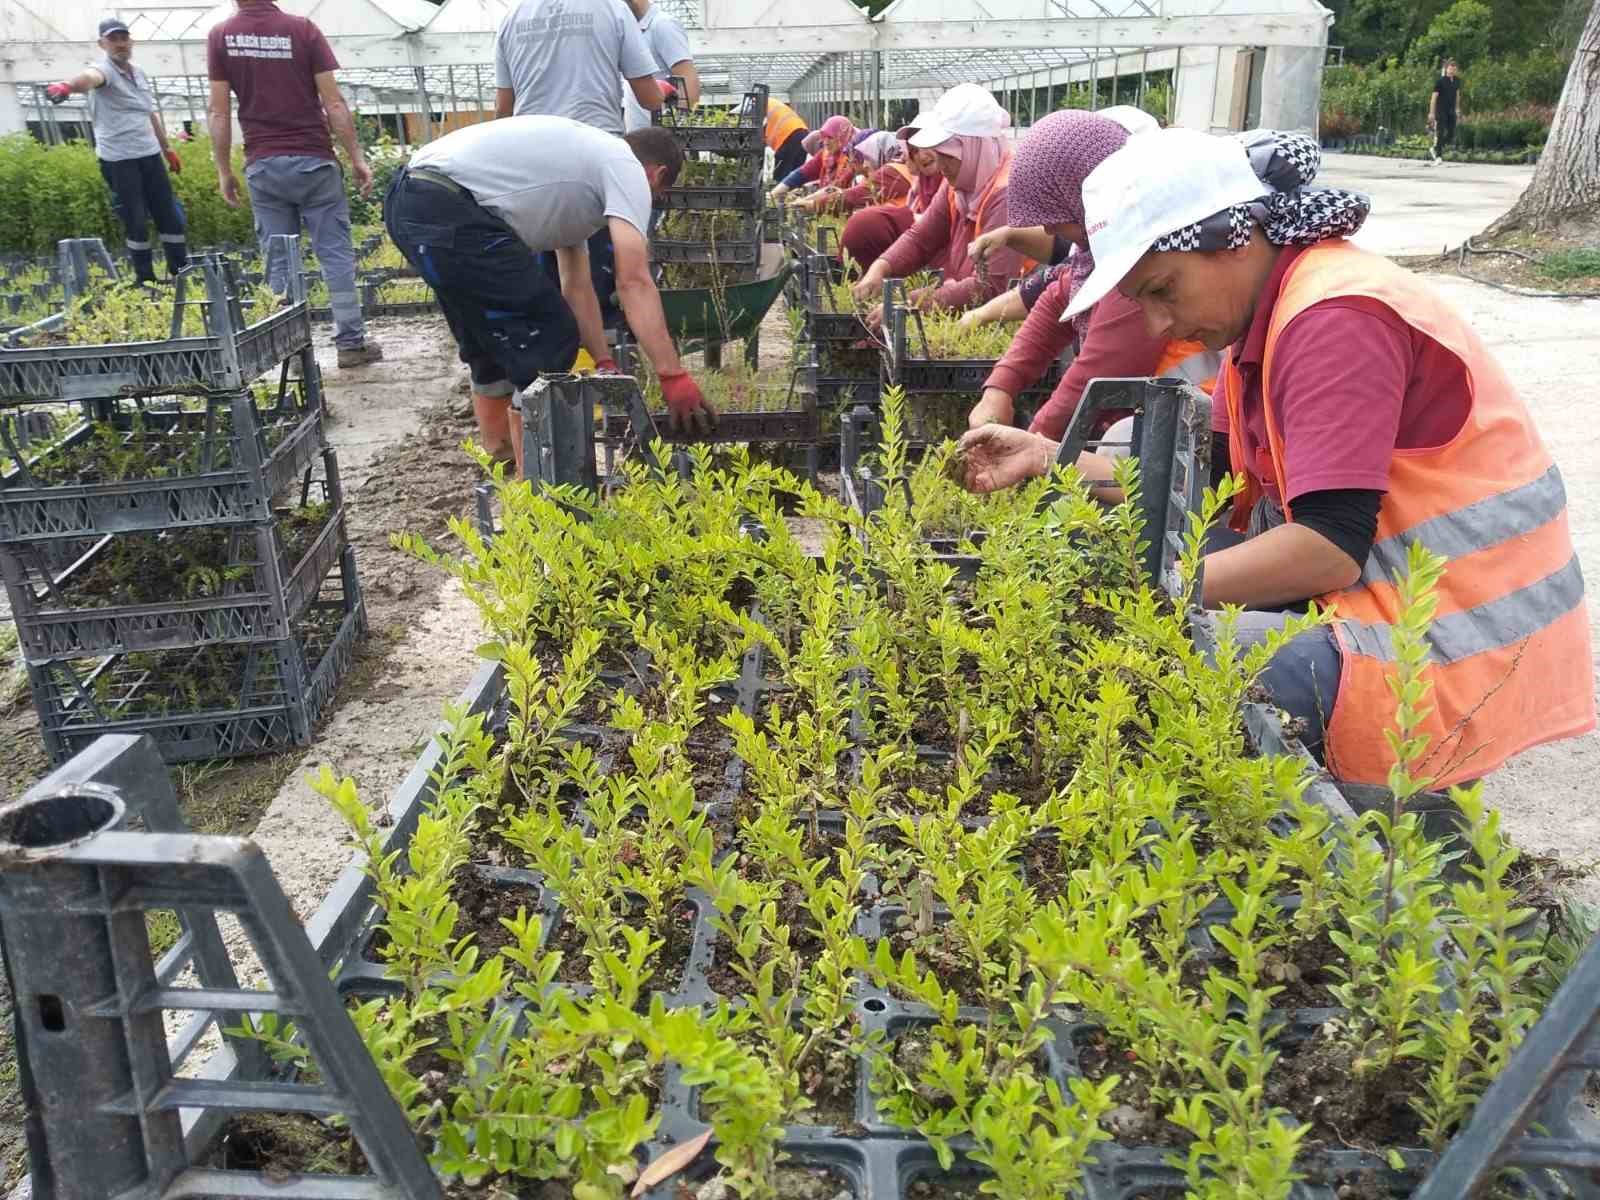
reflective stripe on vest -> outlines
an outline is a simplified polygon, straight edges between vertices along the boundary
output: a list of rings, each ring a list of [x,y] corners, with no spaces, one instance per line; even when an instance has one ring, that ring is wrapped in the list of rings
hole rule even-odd
[[[908,188],[906,193],[898,197],[881,199],[880,204],[893,207],[905,207],[910,203],[916,183],[915,175],[905,163],[892,162],[884,165],[897,173],[906,181]]]
[[[1261,375],[1268,444],[1267,466],[1286,497],[1283,439],[1270,396],[1276,342],[1292,318],[1316,303],[1336,297],[1361,296],[1381,301],[1414,329],[1443,345],[1465,368],[1470,403],[1462,430],[1444,447],[1393,451],[1374,544],[1358,584],[1320,599],[1336,616],[1333,630],[1342,651],[1342,673],[1326,740],[1329,770],[1342,779],[1383,785],[1394,759],[1384,733],[1393,726],[1393,629],[1402,612],[1395,571],[1403,571],[1408,547],[1418,542],[1449,559],[1438,586],[1436,616],[1427,634],[1431,705],[1418,731],[1430,744],[1425,769],[1435,787],[1482,775],[1532,744],[1585,732],[1595,726],[1593,669],[1582,576],[1573,550],[1561,477],[1508,378],[1469,326],[1416,277],[1382,258],[1335,240],[1307,250],[1291,265],[1271,316]],[[1224,368],[1233,461],[1243,463],[1243,380],[1230,360]]]

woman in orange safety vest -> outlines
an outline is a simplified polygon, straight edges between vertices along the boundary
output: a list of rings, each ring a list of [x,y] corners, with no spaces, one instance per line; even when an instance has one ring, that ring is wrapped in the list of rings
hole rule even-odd
[[[1428,743],[1419,771],[1433,787],[1479,777],[1528,747],[1595,728],[1594,672],[1583,580],[1570,536],[1563,480],[1512,383],[1469,324],[1418,277],[1346,240],[1366,218],[1367,198],[1334,189],[1295,188],[1266,194],[1240,141],[1173,128],[1134,138],[1097,168],[1083,187],[1087,230],[1096,265],[1067,308],[1068,318],[1115,290],[1139,303],[1151,332],[1196,340],[1226,355],[1213,407],[1221,459],[1244,480],[1227,535],[1205,556],[1203,603],[1243,605],[1236,634],[1247,645],[1281,631],[1294,607],[1312,601],[1332,612],[1333,622],[1302,632],[1278,650],[1261,681],[1278,705],[1308,726],[1307,741],[1339,779],[1383,785],[1396,759],[1385,734],[1394,724],[1395,627],[1402,611],[1396,582],[1416,542],[1445,558],[1424,670],[1432,689],[1419,733]],[[1046,471],[1057,447],[1043,436],[992,424],[965,435],[969,488],[991,490]],[[1090,478],[1109,478],[1108,463],[1087,454],[1078,464]]]

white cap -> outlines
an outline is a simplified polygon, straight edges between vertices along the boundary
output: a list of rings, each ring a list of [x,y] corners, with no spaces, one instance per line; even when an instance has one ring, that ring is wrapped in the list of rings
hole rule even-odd
[[[1099,164],[1083,183],[1086,234],[1096,264],[1091,274],[1074,293],[1061,320],[1077,315],[1113,290],[1158,239],[1230,207],[1258,199],[1273,190],[1256,176],[1243,145],[1233,137],[1219,137],[1188,129],[1170,128],[1132,136],[1125,145]]]
[[[1111,120],[1119,125],[1130,135],[1159,130],[1160,126],[1156,119],[1138,107],[1131,105],[1117,105],[1102,109],[1094,110],[1095,115]]]
[[[987,90],[973,83],[961,83],[950,89],[937,101],[930,112],[919,115],[911,124],[900,129],[896,136],[909,139],[910,145],[920,148],[934,148],[957,136],[997,137],[1010,125],[1010,115]]]

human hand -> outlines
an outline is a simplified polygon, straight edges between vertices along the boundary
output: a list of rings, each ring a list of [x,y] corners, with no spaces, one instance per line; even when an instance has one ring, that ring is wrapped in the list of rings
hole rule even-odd
[[[58,105],[64,102],[73,92],[70,84],[64,81],[50,84],[46,89],[46,94],[52,105]]]
[[[172,174],[180,174],[182,169],[182,164],[181,160],[174,150],[169,147],[162,150],[163,156]]]
[[[1014,412],[1013,402],[1010,396],[996,388],[988,388],[969,414],[968,421],[969,429],[976,429],[989,424],[1009,426]]]
[[[1008,227],[1000,227],[981,234],[969,245],[969,255],[973,262],[975,273],[982,274],[989,255],[1007,245],[1007,236],[1010,232]]]
[[[868,330],[875,334],[881,332],[883,320],[883,307],[881,302],[867,310],[863,318],[864,323]]]
[[[237,181],[231,170],[221,169],[218,174],[219,188],[224,201],[229,207],[238,208],[240,204]]]
[[[936,284],[911,291],[906,298],[907,307],[918,311],[927,312],[936,307],[934,297],[937,288]]]
[[[660,375],[661,392],[669,410],[669,426],[674,431],[691,431],[697,434],[703,434],[716,427],[717,417],[715,410],[706,402],[699,386],[686,371]]]
[[[871,300],[880,293],[882,281],[882,274],[876,270],[875,264],[851,289],[852,295],[857,301],[865,303]]]
[[[1056,444],[1039,435],[1007,425],[986,424],[963,435],[957,447],[957,458],[965,464],[961,480],[968,491],[981,494],[1002,490],[1047,473],[1057,448]]]
[[[352,172],[362,198],[369,198],[373,189],[374,177],[371,168],[365,159],[361,158],[352,162]]]
[[[597,360],[592,371],[598,375],[617,375],[622,374],[614,358],[608,356]]]

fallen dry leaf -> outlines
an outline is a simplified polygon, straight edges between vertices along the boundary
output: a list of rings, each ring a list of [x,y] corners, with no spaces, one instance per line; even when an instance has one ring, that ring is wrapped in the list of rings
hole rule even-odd
[[[712,1131],[708,1129],[699,1136],[670,1149],[651,1162],[640,1175],[629,1196],[636,1199],[651,1188],[685,1168],[699,1155],[710,1139]]]

